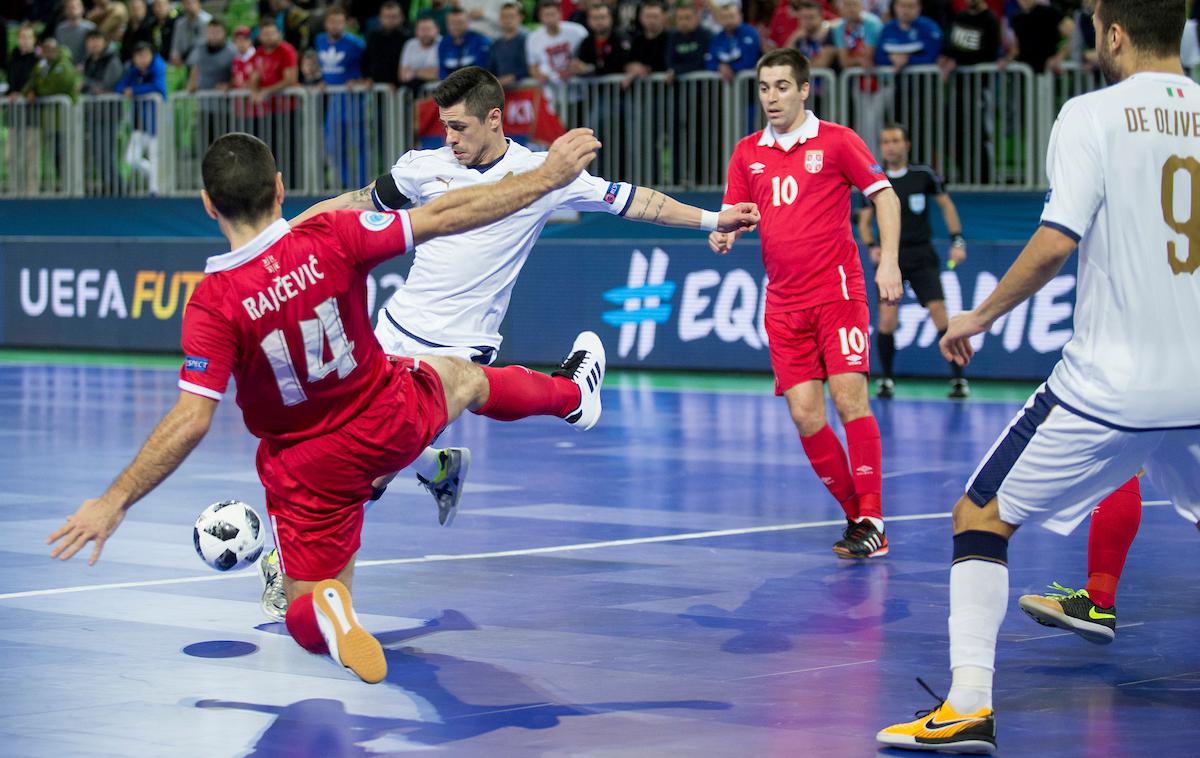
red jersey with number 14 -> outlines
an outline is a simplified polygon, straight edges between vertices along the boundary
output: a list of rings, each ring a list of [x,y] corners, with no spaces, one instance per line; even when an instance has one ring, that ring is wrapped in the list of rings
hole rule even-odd
[[[387,360],[374,335],[367,308],[367,273],[382,260],[412,250],[413,237],[407,212],[368,213],[337,211],[321,214],[293,228],[280,218],[241,248],[207,259],[206,274],[190,299],[183,317],[182,343],[185,359],[178,384],[182,390],[219,400],[226,389],[231,375],[236,379],[237,397],[247,428],[258,438],[290,443],[335,431],[360,412],[387,383],[390,373]]]
[[[777,136],[770,126],[739,141],[728,166],[724,203],[755,202],[761,214],[759,230],[768,283],[766,307],[779,312],[804,309],[835,301],[866,300],[862,268],[850,224],[850,189],[857,188],[868,196],[891,186],[888,178],[857,134],[844,126],[818,120],[810,110],[801,127],[790,135]]]

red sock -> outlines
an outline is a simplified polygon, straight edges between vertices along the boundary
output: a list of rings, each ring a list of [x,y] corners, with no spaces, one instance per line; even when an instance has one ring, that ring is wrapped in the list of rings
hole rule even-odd
[[[882,473],[880,432],[874,416],[865,416],[845,424],[850,466],[853,473],[854,486],[859,505],[858,517],[872,517],[882,519],[881,496]]]
[[[803,448],[815,472],[842,507],[847,517],[852,520],[857,518],[859,509],[855,494],[854,481],[851,475],[846,455],[839,438],[827,424],[813,435],[800,437]]]
[[[317,654],[328,654],[329,650],[318,625],[313,604],[313,594],[309,593],[294,600],[289,604],[285,619],[286,626],[293,639],[302,647],[310,652]]]
[[[500,421],[512,421],[538,415],[550,415],[564,418],[578,408],[581,400],[580,391],[575,383],[564,377],[555,377],[531,371],[523,366],[511,366],[503,368],[482,367],[489,382],[489,398],[475,413]]]
[[[1141,497],[1139,481],[1135,476],[1102,501],[1093,512],[1089,531],[1088,552],[1088,579],[1086,588],[1090,597],[1097,605],[1107,608],[1114,606],[1117,587],[1128,552],[1139,527],[1141,515]]]

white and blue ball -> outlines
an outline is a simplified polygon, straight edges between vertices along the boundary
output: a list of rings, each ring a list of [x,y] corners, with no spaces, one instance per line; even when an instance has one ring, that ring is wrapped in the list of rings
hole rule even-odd
[[[264,545],[264,532],[260,517],[252,507],[241,501],[229,500],[212,504],[200,514],[194,526],[193,535],[196,552],[203,561],[218,571],[225,571],[254,564],[260,555]]]

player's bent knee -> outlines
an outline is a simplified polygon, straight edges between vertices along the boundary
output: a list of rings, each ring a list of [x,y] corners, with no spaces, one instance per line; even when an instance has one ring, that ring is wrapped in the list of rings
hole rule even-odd
[[[964,494],[959,500],[954,507],[952,514],[953,528],[954,533],[958,534],[969,531],[979,531],[995,533],[1005,537],[1010,536],[1016,528],[1001,521],[997,499],[994,498],[981,507]]]
[[[428,364],[440,377],[446,397],[448,419],[453,422],[465,409],[481,404],[487,395],[488,386],[486,377],[481,369],[476,365],[460,358],[449,356],[421,356],[420,360]]]

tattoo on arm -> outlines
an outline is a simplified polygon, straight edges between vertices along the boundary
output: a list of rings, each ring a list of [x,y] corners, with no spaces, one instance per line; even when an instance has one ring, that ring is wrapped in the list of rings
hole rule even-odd
[[[655,192],[658,198],[658,203],[655,210],[655,214],[652,220],[653,224],[659,222],[665,202],[666,196],[660,193]]]
[[[354,192],[351,199],[355,206],[366,203],[373,203],[372,196],[372,188],[369,186],[360,189]]]

